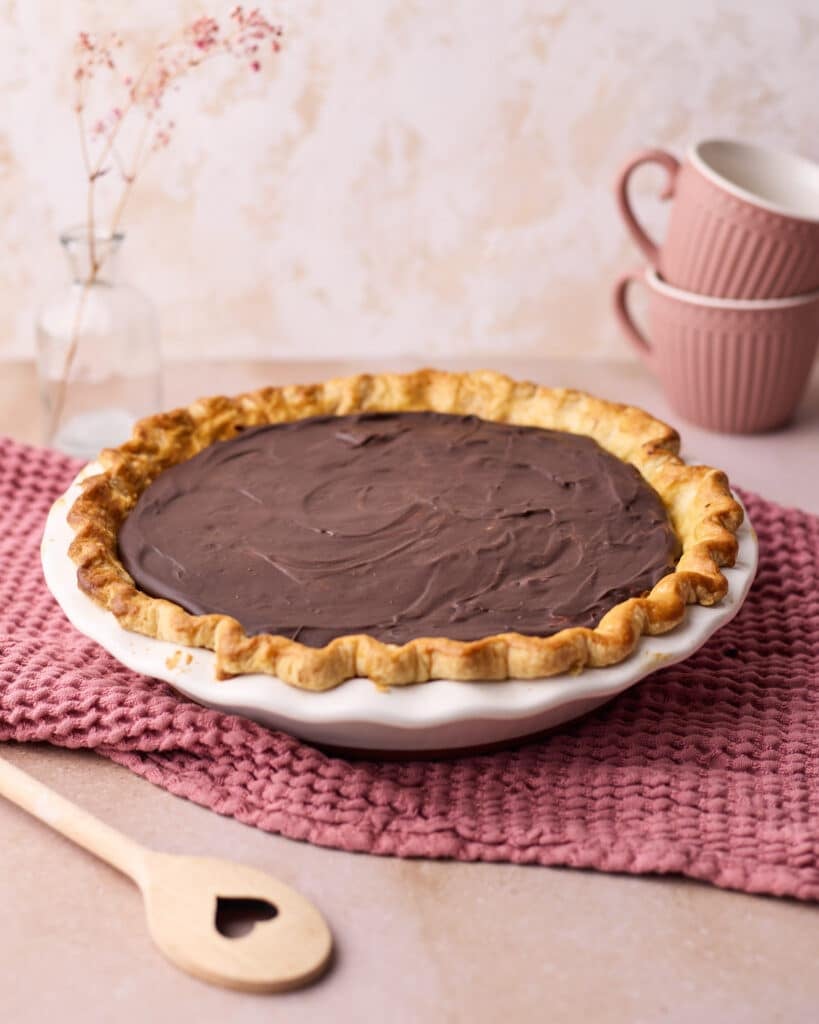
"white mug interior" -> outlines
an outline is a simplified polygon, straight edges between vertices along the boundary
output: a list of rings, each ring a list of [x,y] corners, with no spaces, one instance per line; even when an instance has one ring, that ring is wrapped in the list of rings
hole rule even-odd
[[[786,216],[819,221],[819,165],[797,155],[753,144],[731,140],[715,139],[699,142],[689,153],[689,159],[700,172],[728,191],[753,204]]]

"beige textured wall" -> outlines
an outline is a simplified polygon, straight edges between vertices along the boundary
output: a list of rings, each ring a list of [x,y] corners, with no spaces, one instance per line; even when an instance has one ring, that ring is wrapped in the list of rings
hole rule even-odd
[[[638,258],[617,220],[610,194],[611,179],[621,160],[635,147],[654,142],[679,150],[695,137],[719,132],[779,143],[819,158],[819,4],[814,0],[689,0],[677,4],[648,0],[291,0],[285,12],[290,39],[275,71],[241,82],[234,68],[213,66],[177,103],[178,136],[145,178],[131,210],[125,267],[129,278],[152,297],[160,310],[166,354],[173,359],[195,354],[318,357],[481,355],[490,353],[628,355],[609,314],[608,294],[613,274]],[[56,232],[82,215],[83,190],[68,85],[71,43],[77,28],[135,30],[145,40],[202,10],[223,12],[227,6],[168,0],[121,3],[99,0],[8,0],[0,5],[0,358],[32,353],[31,314],[38,297],[63,279]],[[657,179],[644,172],[645,207],[658,225],[663,213],[648,195]]]

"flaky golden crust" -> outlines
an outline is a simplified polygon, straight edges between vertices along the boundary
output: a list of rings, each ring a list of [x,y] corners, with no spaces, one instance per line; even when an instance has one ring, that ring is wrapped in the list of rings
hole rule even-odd
[[[382,685],[410,684],[437,678],[494,680],[541,677],[620,662],[634,650],[641,635],[666,633],[683,619],[687,603],[714,604],[726,594],[727,582],[719,567],[734,564],[742,513],[722,472],[707,467],[686,465],[678,457],[679,437],[673,429],[635,408],[607,402],[577,391],[541,387],[487,371],[460,374],[424,370],[404,375],[361,375],[308,386],[271,387],[232,398],[214,397],[138,422],[128,443],[100,454],[101,473],[87,478],[68,518],[76,534],[68,553],[76,564],[79,587],[116,616],[123,628],[171,642],[214,650],[219,678],[246,673],[268,673],[306,690],[327,690],[352,677],[365,676]],[[234,618],[217,614],[194,616],[168,600],[153,598],[138,590],[118,558],[116,533],[143,490],[166,468],[187,459],[215,441],[229,439],[241,428],[320,415],[341,415],[361,411],[409,411],[413,410],[478,415],[482,418],[591,436],[612,454],[633,464],[661,496],[683,549],[675,571],[662,578],[648,595],[623,602],[610,609],[596,628],[568,628],[546,638],[504,633],[468,643],[442,638],[419,638],[398,647],[365,635],[342,636],[317,649],[279,635],[248,636]]]

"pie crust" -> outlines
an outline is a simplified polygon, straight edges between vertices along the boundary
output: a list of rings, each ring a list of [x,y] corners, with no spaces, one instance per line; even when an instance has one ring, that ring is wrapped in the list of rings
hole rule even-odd
[[[708,467],[686,465],[678,456],[679,436],[672,428],[636,408],[604,401],[579,391],[547,388],[492,372],[450,373],[427,369],[407,374],[364,374],[307,386],[270,387],[234,397],[213,397],[139,421],[129,442],[99,454],[100,473],[87,478],[67,518],[75,534],[69,549],[80,589],[113,613],[124,628],[173,643],[214,650],[219,679],[246,673],[268,673],[304,690],[330,690],[348,678],[364,676],[385,687],[435,679],[496,680],[543,677],[621,662],[635,649],[642,634],[664,634],[682,621],[687,603],[713,604],[726,595],[727,582],[719,567],[734,565],[742,509],[732,496],[725,473]],[[151,597],[137,589],[118,558],[117,531],[144,489],[164,470],[193,456],[213,442],[232,438],[241,428],[313,417],[369,411],[396,412],[426,410],[463,415],[590,436],[611,454],[634,465],[660,496],[682,547],[675,570],[662,578],[647,595],[619,603],[606,613],[596,628],[570,627],[546,638],[504,633],[465,643],[441,637],[420,637],[398,647],[365,635],[342,635],[319,649],[270,633],[248,636],[236,619],[222,614],[192,615],[169,600]]]

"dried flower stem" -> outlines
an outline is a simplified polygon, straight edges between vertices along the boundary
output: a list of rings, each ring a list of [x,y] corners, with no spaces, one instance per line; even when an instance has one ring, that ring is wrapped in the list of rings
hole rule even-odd
[[[77,351],[82,328],[82,321],[90,290],[97,281],[102,265],[97,246],[97,186],[100,179],[111,170],[110,160],[119,173],[122,187],[111,216],[106,237],[113,237],[117,232],[137,178],[154,153],[168,145],[173,123],[159,123],[159,115],[167,92],[182,78],[215,56],[228,55],[238,58],[254,71],[260,71],[263,43],[275,55],[281,48],[282,28],[268,21],[257,8],[247,11],[239,5],[230,12],[227,31],[212,17],[199,17],[157,47],[136,77],[120,75],[120,86],[127,90],[123,101],[110,109],[105,119],[99,119],[89,134],[85,114],[88,98],[88,85],[100,71],[118,73],[118,59],[114,55],[123,45],[117,34],[97,39],[86,32],[79,33],[76,46],[77,60],[73,77],[76,85],[75,110],[80,138],[81,155],[87,179],[86,224],[89,261],[77,303],[72,331],[50,418],[49,436],[54,437],[64,410],[67,388]],[[130,161],[125,161],[116,146],[125,119],[136,112],[142,113],[142,123]],[[102,139],[99,154],[92,158],[89,135]]]

